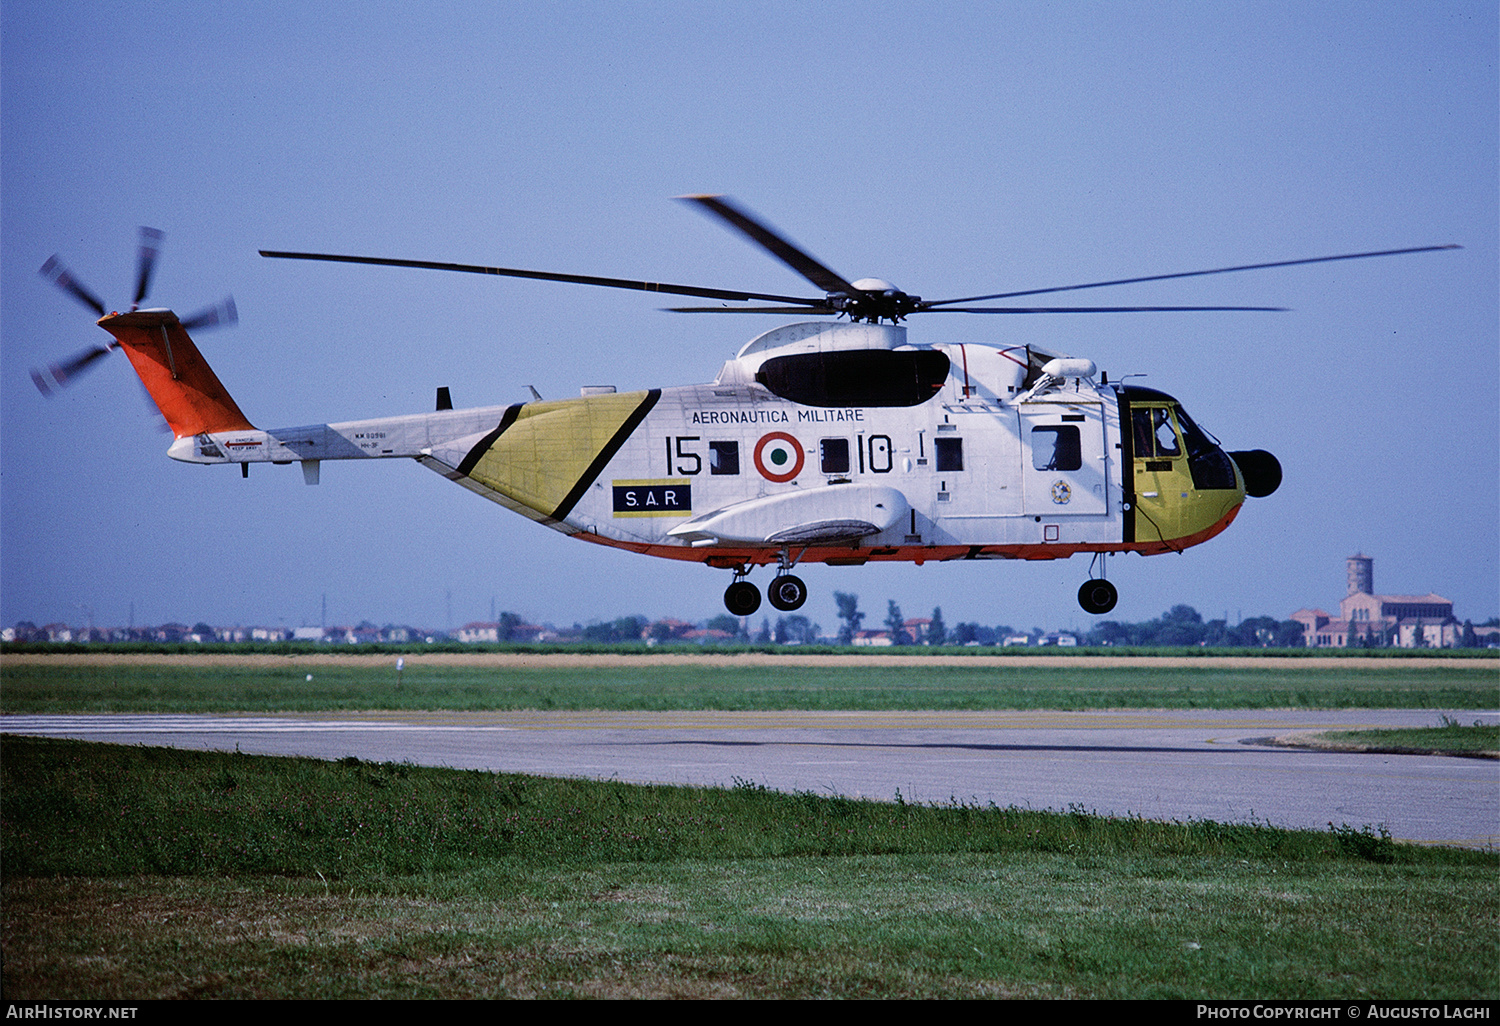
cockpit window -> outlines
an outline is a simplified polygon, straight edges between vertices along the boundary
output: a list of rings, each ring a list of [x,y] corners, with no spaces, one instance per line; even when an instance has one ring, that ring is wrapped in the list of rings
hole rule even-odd
[[[1181,455],[1181,448],[1168,410],[1163,407],[1137,407],[1132,412],[1135,453],[1136,458],[1173,458]]]

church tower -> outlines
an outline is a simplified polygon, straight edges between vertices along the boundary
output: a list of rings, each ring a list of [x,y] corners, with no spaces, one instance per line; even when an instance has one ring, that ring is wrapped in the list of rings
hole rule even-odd
[[[1373,595],[1373,559],[1361,554],[1357,554],[1348,558],[1347,563],[1347,595],[1366,594]]]

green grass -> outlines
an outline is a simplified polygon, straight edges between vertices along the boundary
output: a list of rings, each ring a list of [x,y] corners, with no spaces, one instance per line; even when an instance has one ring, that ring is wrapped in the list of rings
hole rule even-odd
[[[1203,822],[1175,823],[958,805],[937,807],[778,793],[747,783],[728,789],[650,787],[361,763],[279,759],[6,737],[0,747],[0,827],[6,996],[10,999],[212,997],[862,997],[1493,998],[1500,993],[1500,859],[1493,853],[1411,847],[1357,825],[1316,832]]]
[[[363,763],[261,758],[6,737],[0,745],[0,938],[7,998],[338,997],[863,997],[1494,998],[1500,995],[1500,862],[1494,853],[1415,848],[1356,823],[1313,832],[1207,822],[1173,823],[956,805],[941,808],[778,793],[748,784],[725,790],[630,786]],[[174,661],[103,668],[0,660],[0,711],[236,712],[359,709],[1003,709],[1339,707],[1496,708],[1500,686],[1492,661],[1453,659],[1431,667],[1394,657],[1372,668],[1324,657],[1288,657],[1271,667],[1041,666],[936,666],[915,654],[900,666],[548,666],[526,669],[408,664],[398,690],[393,660],[195,668]]]
[[[1468,725],[1445,715],[1436,727],[1326,732],[1319,735],[1320,739],[1339,744],[1353,745],[1384,753],[1432,753],[1470,755],[1500,752],[1500,724],[1485,724],[1477,720]]]
[[[159,664],[85,666],[9,660],[0,663],[0,711],[7,713],[113,712],[243,712],[350,710],[585,710],[899,710],[1165,708],[1408,708],[1493,709],[1500,705],[1500,678],[1490,663],[1464,660],[1417,666],[1394,659],[1375,667],[1358,667],[1332,660],[1291,660],[1273,667],[1164,667],[1123,662],[1111,666],[935,665],[914,658],[909,665],[821,666],[624,665],[586,667],[541,665],[531,668],[407,664],[398,688],[395,666],[361,659],[316,666],[290,660],[265,666],[186,666],[165,656]]]

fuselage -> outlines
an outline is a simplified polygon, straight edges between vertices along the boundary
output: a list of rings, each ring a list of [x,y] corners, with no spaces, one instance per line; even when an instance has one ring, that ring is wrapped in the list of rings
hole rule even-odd
[[[902,326],[813,323],[777,328],[746,345],[711,384],[621,393],[596,389],[577,398],[271,430],[205,432],[177,439],[172,457],[199,463],[301,462],[313,482],[321,460],[409,457],[501,505],[580,539],[651,555],[740,569],[766,563],[1065,558],[1079,552],[1175,552],[1213,537],[1233,520],[1247,492],[1239,466],[1189,420],[1180,403],[1159,391],[1093,382],[1093,365],[1016,347],[975,344],[908,346]]]

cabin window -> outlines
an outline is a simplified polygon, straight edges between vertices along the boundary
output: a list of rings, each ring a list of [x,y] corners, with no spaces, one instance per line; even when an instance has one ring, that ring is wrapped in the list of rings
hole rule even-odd
[[[709,462],[711,475],[736,475],[740,473],[738,445],[738,441],[709,441]]]
[[[880,349],[836,351],[785,355],[767,359],[756,374],[756,381],[780,397],[804,405],[818,407],[910,407],[931,400],[946,383],[950,365],[948,357],[935,349],[889,350]]]
[[[848,474],[850,470],[850,456],[848,439],[843,438],[821,439],[820,446],[821,472],[825,474]]]
[[[1081,469],[1081,436],[1078,428],[1073,425],[1039,426],[1032,429],[1031,439],[1034,470],[1042,471],[1075,471]]]
[[[943,437],[934,439],[934,445],[937,471],[960,471],[964,470],[962,438]]]

